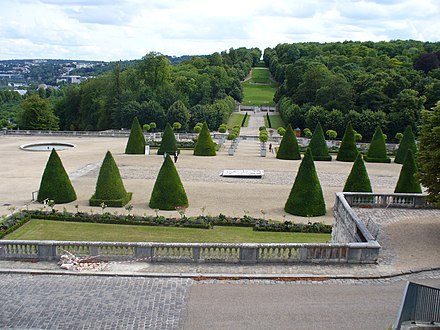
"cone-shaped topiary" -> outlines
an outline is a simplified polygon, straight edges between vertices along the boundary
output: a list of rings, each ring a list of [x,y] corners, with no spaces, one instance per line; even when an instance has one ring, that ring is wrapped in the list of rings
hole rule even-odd
[[[357,147],[356,149],[355,133],[352,127],[351,123],[348,123],[337,155],[336,160],[340,161],[349,162],[354,162],[356,159],[358,152]]]
[[[55,204],[66,203],[74,201],[77,197],[71,182],[55,149],[53,148],[45,168],[39,188],[37,200],[42,203],[45,199],[53,200]]]
[[[212,140],[207,123],[205,122],[204,121],[201,131],[198,136],[197,142],[194,149],[194,153],[192,153],[196,156],[216,156],[215,144]]]
[[[175,210],[176,207],[188,207],[188,199],[182,183],[174,164],[169,155],[167,155],[159,172],[156,181],[154,185],[149,204],[149,207],[153,209],[168,210]]]
[[[136,116],[133,120],[129,138],[126,146],[125,153],[126,154],[145,154],[145,150],[146,142],[144,136],[142,132],[142,129]]]
[[[387,152],[384,135],[380,127],[378,126],[373,136],[366,156],[364,156],[364,160],[368,162],[381,163],[390,163],[391,161],[390,157],[387,156]]]
[[[311,139],[308,147],[310,148],[313,156],[313,160],[316,161],[331,161],[332,159],[327,146],[322,128],[321,124],[318,122],[315,129]]]
[[[165,152],[170,155],[176,153],[174,152],[178,151],[177,142],[175,137],[174,132],[170,124],[168,123],[167,123],[163,134],[161,143],[157,153],[162,156]]]
[[[418,170],[415,160],[413,152],[411,149],[408,149],[403,165],[401,169],[398,181],[395,188],[394,193],[422,193],[421,186],[415,175]]]
[[[312,154],[309,148],[308,148],[301,163],[294,183],[284,209],[288,213],[300,216],[320,216],[326,214],[326,209],[322,189],[315,168]]]
[[[110,151],[108,150],[101,166],[97,181],[95,193],[90,199],[89,202],[91,206],[100,206],[103,202],[106,206],[113,207],[121,207],[127,204],[131,200],[132,194],[126,191],[118,168]]]
[[[300,160],[301,156],[297,140],[293,130],[290,124],[289,124],[279,146],[276,158],[280,159],[291,160]]]
[[[343,190],[345,192],[372,192],[372,189],[369,177],[363,160],[362,156],[359,152],[358,155],[353,165],[350,173],[345,183]]]
[[[412,151],[414,155],[415,156],[417,152],[417,148],[415,140],[415,137],[411,128],[411,126],[407,126],[407,127],[404,132],[403,136],[400,142],[398,152],[397,150],[396,156],[394,162],[399,164],[403,164],[408,149],[412,150]]]

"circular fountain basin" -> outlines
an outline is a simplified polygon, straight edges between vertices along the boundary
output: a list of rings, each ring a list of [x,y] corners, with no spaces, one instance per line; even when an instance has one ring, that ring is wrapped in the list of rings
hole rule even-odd
[[[22,145],[21,144],[20,149],[27,151],[50,151],[55,148],[56,151],[63,150],[73,148],[75,147],[75,145],[70,143],[60,142],[39,142],[37,143],[33,143]]]

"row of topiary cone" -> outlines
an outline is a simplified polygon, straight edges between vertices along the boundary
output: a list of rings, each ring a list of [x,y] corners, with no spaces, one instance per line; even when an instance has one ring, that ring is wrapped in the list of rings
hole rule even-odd
[[[372,139],[367,155],[363,156],[365,161],[370,162],[388,163],[392,161],[387,155],[386,145],[383,133],[380,127],[377,127]],[[279,147],[277,154],[277,159],[297,160],[301,159],[300,149],[295,135],[290,124],[287,128]],[[336,160],[347,162],[354,162],[359,154],[356,146],[355,133],[350,122],[346,128]],[[318,161],[331,161],[332,159],[327,146],[322,128],[319,122],[318,122],[309,144],[308,148],[312,149],[313,160]],[[415,155],[417,150],[415,138],[410,126],[408,126],[405,131],[395,158],[395,163],[403,164],[407,151],[411,149]]]
[[[95,193],[89,201],[91,206],[100,206],[104,205],[112,207],[121,207],[127,204],[131,199],[132,193],[126,191],[118,168],[110,151],[108,151],[104,159],[98,176]],[[188,207],[188,200],[186,194],[179,176],[171,159],[168,155],[164,161],[158,174],[151,196],[149,205],[151,209],[171,210],[175,210],[176,206]],[[55,149],[53,149],[48,160],[41,182],[37,199],[40,203],[46,200],[53,200],[55,204],[66,203],[76,200],[77,196],[69,178]]]
[[[132,123],[130,134],[125,151],[126,154],[144,154],[146,143],[140,124],[136,116]],[[215,156],[216,152],[215,145],[210,135],[206,121],[203,125],[198,137],[194,150],[194,156]],[[163,134],[161,144],[157,153],[160,155],[166,154],[171,155],[178,151],[177,142],[171,125],[167,123]]]

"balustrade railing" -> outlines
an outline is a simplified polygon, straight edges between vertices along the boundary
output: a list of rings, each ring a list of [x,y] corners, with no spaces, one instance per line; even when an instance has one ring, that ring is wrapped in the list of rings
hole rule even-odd
[[[195,262],[206,263],[210,262],[223,263],[285,263],[308,262],[359,263],[375,263],[378,257],[372,252],[377,251],[380,247],[377,242],[361,243],[351,243],[341,244],[337,243],[323,244],[278,244],[266,243],[262,244],[248,243],[238,244],[218,243],[214,244],[208,243],[151,243],[93,242],[43,241],[26,241],[0,240],[0,259],[7,260],[58,260],[62,254],[71,253],[78,257],[96,257],[100,260],[106,260],[110,261],[121,260],[128,261],[138,259],[144,259],[151,262]]]

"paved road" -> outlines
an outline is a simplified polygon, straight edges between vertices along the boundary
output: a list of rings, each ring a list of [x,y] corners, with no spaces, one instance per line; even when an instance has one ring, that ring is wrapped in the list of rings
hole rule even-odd
[[[196,282],[190,279],[171,278],[167,279],[122,277],[49,275],[0,274],[0,291],[2,295],[2,307],[0,311],[0,329],[219,329],[386,329],[394,321],[407,278],[384,280],[355,281],[351,280],[332,280],[328,282],[318,282],[230,281],[218,281]],[[421,282],[440,286],[440,277],[434,273],[434,279],[426,279]],[[412,275],[413,279],[418,277],[422,275]]]

